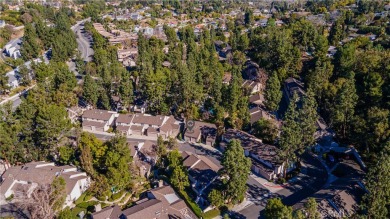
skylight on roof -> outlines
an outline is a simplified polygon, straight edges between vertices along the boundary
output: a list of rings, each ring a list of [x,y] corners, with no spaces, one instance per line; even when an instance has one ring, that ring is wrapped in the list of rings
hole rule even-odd
[[[171,204],[177,201],[178,199],[179,201],[179,197],[174,193],[170,194],[164,195],[165,199],[167,200],[169,204]]]

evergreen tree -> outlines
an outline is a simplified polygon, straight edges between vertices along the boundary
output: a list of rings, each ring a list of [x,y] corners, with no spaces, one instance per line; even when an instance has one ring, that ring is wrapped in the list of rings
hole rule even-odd
[[[321,214],[318,212],[317,207],[317,203],[315,199],[313,198],[309,198],[307,202],[305,203],[304,208],[305,211],[307,216],[307,219],[319,219],[321,218]]]
[[[344,35],[344,27],[343,18],[339,18],[339,19],[335,21],[332,25],[329,35],[329,39],[328,39],[331,44],[335,46],[343,39]]]
[[[36,138],[36,142],[44,149],[46,153],[42,153],[39,155],[43,156],[47,155],[47,152],[52,151],[54,146],[56,146],[62,139],[66,133],[70,130],[71,126],[67,113],[66,109],[62,107],[50,104],[48,105],[43,105],[39,107],[38,112],[35,123],[35,133],[34,137]]]
[[[271,198],[273,199],[269,199],[265,208],[265,218],[268,219],[292,219],[292,208],[284,205],[283,204],[280,198]]]
[[[299,117],[300,127],[302,138],[301,147],[299,148],[299,152],[302,153],[305,146],[306,147],[313,146],[315,142],[314,134],[315,134],[317,128],[316,123],[318,119],[317,108],[317,103],[314,97],[314,94],[310,89],[302,99],[302,109],[299,110]]]
[[[289,106],[287,110],[282,128],[281,136],[279,141],[280,149],[281,147],[281,152],[280,156],[286,161],[287,165],[284,169],[286,174],[287,169],[290,162],[296,160],[296,156],[295,152],[299,149],[302,143],[302,134],[301,127],[299,123],[299,114],[297,110],[297,106],[295,101],[299,99],[295,92],[293,96],[290,100]]]
[[[370,166],[367,176],[367,181],[366,186],[368,193],[364,196],[362,208],[366,211],[368,218],[390,218],[390,212],[388,208],[390,204],[390,146],[390,142],[387,142],[384,147],[381,153],[379,154],[377,162],[374,162],[372,166]]]
[[[245,157],[244,151],[239,141],[237,140],[233,140],[229,142],[229,143],[223,155],[222,161],[221,163],[224,168],[224,173],[227,178],[227,182],[224,183],[226,188],[222,191],[225,195],[226,200],[230,203],[236,204],[242,202],[244,198],[246,190],[247,190],[246,183],[249,175],[251,163],[250,159]]]
[[[265,119],[262,118],[253,124],[252,131],[253,135],[260,139],[265,143],[274,144],[278,136],[278,132],[279,132],[276,126],[271,120]]]
[[[96,105],[98,98],[98,87],[95,81],[91,76],[87,75],[86,75],[84,79],[83,92],[83,96],[86,101],[93,106]]]
[[[280,82],[278,78],[278,76],[275,72],[271,74],[271,75],[267,81],[267,83],[265,93],[265,97],[266,101],[265,104],[268,109],[272,111],[277,111],[280,102],[282,98],[282,94]]]
[[[335,129],[344,140],[350,133],[351,123],[355,113],[355,107],[357,103],[358,97],[356,93],[355,82],[353,77],[348,79],[344,82],[342,86],[337,92],[333,110],[331,112],[331,118],[332,124]]]
[[[189,182],[188,175],[187,171],[183,165],[182,164],[177,166],[173,169],[170,179],[170,181],[175,188],[179,189],[179,191],[184,191],[185,188],[190,185]]]
[[[38,57],[41,51],[41,48],[38,41],[39,40],[34,26],[30,23],[26,23],[24,33],[23,40],[21,50],[21,54],[23,59],[27,61]]]
[[[20,65],[18,71],[20,78],[20,84],[24,86],[29,86],[31,83],[30,70],[23,64],[21,67]]]
[[[119,95],[124,106],[130,106],[130,105],[133,101],[133,92],[134,94],[133,88],[133,84],[129,74],[126,72],[127,73],[123,73],[122,78],[119,85]]]
[[[224,203],[224,197],[223,197],[221,192],[216,189],[214,189],[209,193],[208,198],[213,206],[217,207],[217,208],[221,207]]]
[[[251,23],[252,25],[254,19],[253,16],[253,11],[251,10],[246,10],[245,14],[244,17],[245,15],[244,21],[246,26],[251,26]]]
[[[131,153],[126,140],[126,137],[122,136],[116,136],[107,142],[108,148],[107,152],[105,156],[105,167],[107,170],[107,177],[109,184],[115,188],[115,189],[120,190],[128,188],[130,185],[132,177],[131,175],[129,163],[132,161]]]

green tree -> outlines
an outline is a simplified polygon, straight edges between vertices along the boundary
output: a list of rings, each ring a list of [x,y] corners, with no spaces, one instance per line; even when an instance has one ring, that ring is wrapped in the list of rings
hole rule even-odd
[[[221,163],[224,168],[224,174],[228,179],[225,184],[226,188],[222,191],[226,194],[225,197],[229,203],[233,203],[235,204],[239,203],[244,200],[245,193],[247,189],[246,184],[250,171],[251,162],[250,159],[245,157],[244,151],[239,141],[237,140],[233,140],[229,142],[229,143],[223,155],[222,161]]]
[[[179,191],[184,191],[185,188],[190,185],[189,182],[188,175],[187,171],[183,165],[182,164],[177,166],[173,169],[170,179],[170,181],[175,188],[179,189]]]
[[[58,144],[69,130],[70,130],[71,126],[66,109],[62,107],[54,105],[48,104],[50,105],[45,105],[41,106],[37,115],[35,123],[36,123],[35,127],[36,131],[35,136],[37,138],[37,142],[46,150],[50,151],[52,151],[54,146]]]
[[[83,92],[83,96],[86,101],[90,104],[95,106],[97,102],[99,94],[98,93],[98,87],[95,81],[91,76],[87,75],[86,75],[84,79]]]
[[[245,13],[244,21],[247,26],[250,26],[253,22],[254,18],[253,17],[253,11],[251,10],[247,10]]]
[[[57,177],[56,177],[51,184],[50,201],[50,205],[51,205],[54,212],[58,212],[62,210],[63,204],[65,203],[66,197],[66,184],[65,179],[61,176]]]
[[[357,103],[358,97],[356,93],[355,82],[354,78],[349,78],[344,82],[342,86],[337,92],[336,98],[335,100],[334,107],[331,113],[331,121],[333,126],[338,134],[344,139],[350,134],[351,122],[354,116],[355,112],[355,107]]]
[[[91,143],[82,135],[79,145],[80,151],[81,152],[80,157],[79,157],[82,169],[89,175],[93,177],[91,178],[95,178],[96,177],[96,173],[94,168],[93,165],[94,161],[91,149]]]
[[[80,74],[84,74],[86,70],[86,64],[84,60],[81,56],[81,54],[82,53],[78,52],[77,51],[75,59],[76,71]]]
[[[180,165],[182,161],[182,158],[180,153],[177,149],[169,152],[167,157],[168,165],[168,169],[172,172],[174,168]]]
[[[299,123],[299,114],[297,110],[297,106],[295,101],[299,99],[295,92],[292,98],[291,98],[289,106],[285,115],[284,123],[283,123],[281,135],[279,143],[281,149],[281,153],[280,155],[286,162],[288,166],[291,161],[294,161],[296,158],[296,153],[295,155],[296,150],[300,148],[302,138],[302,134],[301,127]],[[283,169],[285,169],[285,175],[287,170],[287,166]]]
[[[262,139],[264,143],[274,144],[278,136],[278,129],[272,120],[264,119],[262,118],[253,124],[252,131],[253,135],[254,135],[258,138]]]
[[[26,23],[24,33],[23,39],[23,43],[21,49],[21,54],[23,59],[27,61],[38,57],[42,49],[39,44],[39,39],[36,33],[35,27],[30,23]]]
[[[364,85],[365,89],[364,93],[365,95],[365,99],[370,106],[377,105],[380,103],[382,96],[382,86],[384,83],[384,81],[379,73],[370,73],[365,76],[364,79]]]
[[[74,160],[74,154],[75,152],[73,148],[69,146],[62,146],[58,148],[59,153],[60,157],[59,159],[60,163],[65,164],[70,164],[72,160],[73,158]]]
[[[319,219],[321,218],[321,214],[318,212],[317,207],[317,203],[315,199],[313,198],[309,198],[307,202],[305,203],[304,208],[306,213],[307,219]]]
[[[57,215],[57,219],[69,219],[74,217],[73,213],[72,212],[68,206],[67,208],[66,208],[59,212],[58,217]]]
[[[124,72],[122,76],[122,80],[120,81],[119,88],[119,94],[123,103],[124,106],[130,106],[130,105],[133,101],[133,86],[132,81],[128,72]]]
[[[278,78],[278,76],[275,72],[271,74],[271,75],[267,81],[267,83],[265,93],[265,97],[266,101],[265,104],[268,109],[272,111],[276,111],[278,109],[280,101],[281,101],[282,95],[281,87],[280,82]]]
[[[20,65],[18,71],[20,78],[20,84],[24,86],[29,86],[31,83],[30,70],[23,64],[21,67]]]
[[[367,176],[366,175],[367,181],[366,186],[368,193],[364,196],[362,208],[367,211],[367,218],[390,218],[390,213],[388,207],[390,204],[390,146],[390,142],[387,142],[384,147],[381,153],[379,154],[377,162],[374,162],[372,166],[370,166]]]
[[[224,202],[225,201],[223,196],[221,192],[222,191],[216,190],[218,189],[214,189],[209,193],[208,198],[212,205],[218,208],[222,206],[223,206]]]
[[[299,117],[300,127],[302,138],[301,148],[299,148],[300,152],[302,152],[304,148],[303,147],[313,146],[315,142],[314,134],[315,134],[317,128],[316,123],[318,119],[317,107],[317,103],[314,97],[314,94],[310,89],[302,99],[302,109],[299,110]]]
[[[344,38],[344,27],[343,18],[340,18],[333,23],[329,34],[329,38],[328,39],[331,44],[335,46]]]
[[[129,164],[132,160],[131,153],[127,143],[126,137],[122,136],[116,136],[107,142],[108,148],[107,152],[105,156],[105,167],[107,170],[107,178],[110,185],[119,190],[125,189],[129,187],[132,179],[132,176],[130,170],[130,166]]]
[[[271,198],[273,199],[269,199],[265,208],[265,218],[268,219],[292,219],[292,208],[284,205],[283,204],[280,198]]]

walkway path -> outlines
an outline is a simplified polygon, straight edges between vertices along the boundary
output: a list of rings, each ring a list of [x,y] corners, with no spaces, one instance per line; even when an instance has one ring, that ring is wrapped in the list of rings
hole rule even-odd
[[[93,197],[89,200],[87,201],[95,201],[103,203],[110,205],[112,205],[122,200],[122,198],[125,198],[123,197],[129,193],[124,193],[121,197],[116,200],[112,201],[106,201],[108,200],[104,201],[98,200],[97,198]],[[129,197],[131,197],[130,195]]]

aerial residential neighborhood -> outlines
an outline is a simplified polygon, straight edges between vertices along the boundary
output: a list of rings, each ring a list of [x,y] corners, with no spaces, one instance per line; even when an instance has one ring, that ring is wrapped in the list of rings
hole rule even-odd
[[[390,41],[390,0],[290,0],[236,1],[226,0],[204,1],[157,0],[149,1],[113,0],[3,0],[0,6],[0,218],[13,219],[154,219],[159,218],[190,219],[255,218],[276,219],[390,218]]]

